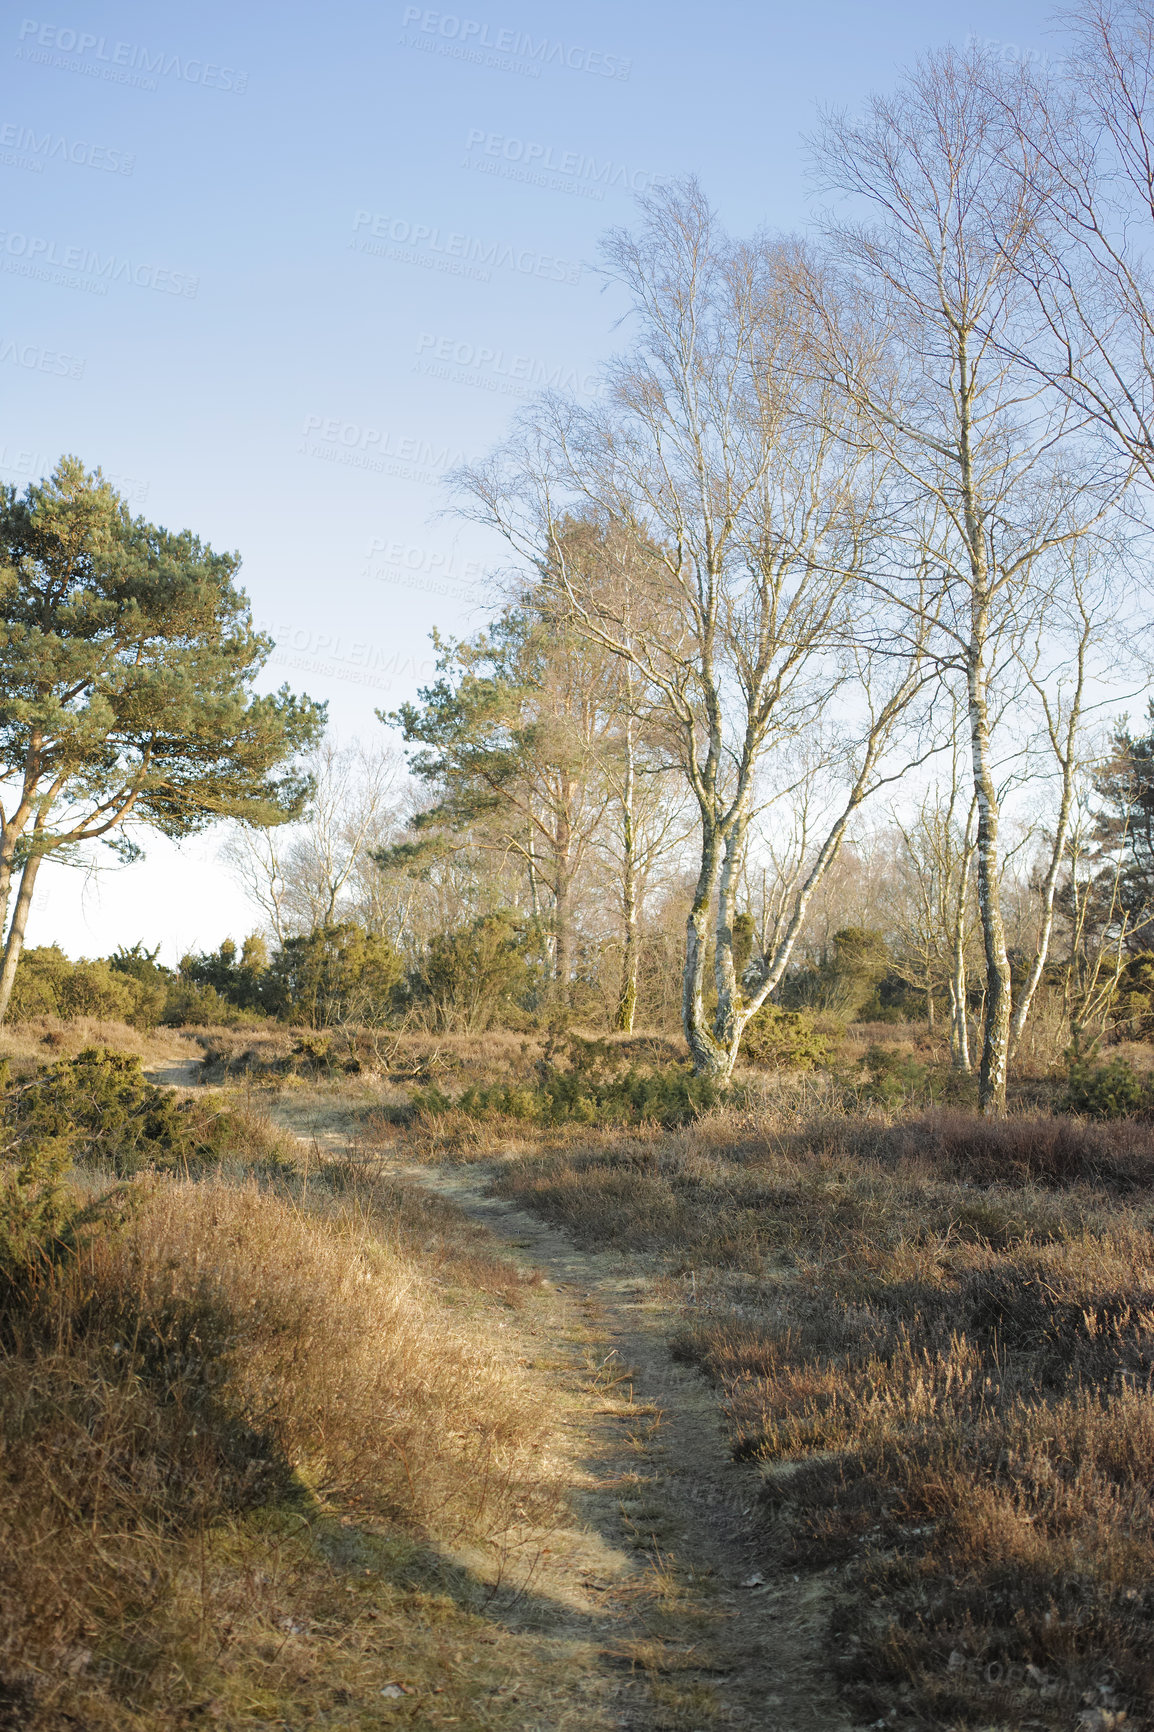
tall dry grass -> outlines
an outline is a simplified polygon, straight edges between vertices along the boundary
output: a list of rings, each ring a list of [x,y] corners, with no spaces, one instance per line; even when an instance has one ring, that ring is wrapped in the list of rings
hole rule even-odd
[[[168,1179],[139,1181],[129,1189],[123,1225],[102,1230],[22,1300],[11,1298],[0,1323],[0,1680],[0,1724],[38,1726],[163,1725],[195,1696],[207,1649],[183,1600],[208,1547],[262,1511],[288,1511],[308,1525],[333,1508],[369,1532],[401,1532],[446,1543],[479,1542],[525,1520],[547,1498],[539,1405],[523,1374],[468,1319],[449,1313],[416,1260],[385,1244],[364,1214],[330,1201],[323,1219],[268,1191]]]
[[[90,1017],[64,1018],[46,1015],[19,1022],[5,1022],[0,1028],[0,1059],[9,1058],[16,1073],[32,1072],[47,1062],[74,1057],[85,1048],[100,1047],[140,1056],[146,1067],[165,1067],[201,1058],[200,1044],[183,1030],[165,1028],[139,1029],[118,1021]]]
[[[999,1728],[1143,1727],[1154,1715],[1154,1126],[1025,1115],[991,1125],[961,1111],[802,1115],[780,1102],[752,1112],[717,1112],[680,1131],[569,1131],[506,1151],[494,1167],[496,1188],[593,1246],[651,1254],[668,1272],[692,1274],[678,1352],[717,1382],[736,1455],[764,1464],[766,1489],[761,1532],[768,1564],[836,1570],[830,1658],[860,1719],[900,1727]],[[496,1126],[487,1126],[490,1157],[500,1149]]]

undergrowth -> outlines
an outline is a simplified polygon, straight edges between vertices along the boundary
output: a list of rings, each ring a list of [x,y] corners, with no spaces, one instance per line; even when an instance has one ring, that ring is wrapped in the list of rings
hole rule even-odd
[[[566,1037],[568,1063],[556,1064],[554,1050],[548,1046],[531,1082],[471,1085],[453,1098],[435,1084],[412,1091],[412,1105],[416,1113],[430,1119],[453,1113],[484,1120],[505,1118],[541,1126],[657,1124],[669,1128],[684,1125],[719,1104],[730,1092],[712,1078],[695,1075],[690,1067],[679,1065],[641,1065],[621,1046],[571,1035]]]
[[[0,1489],[0,1649],[5,1677],[22,1680],[46,1727],[65,1709],[83,1724],[121,1724],[114,1705],[146,1716],[174,1711],[218,1669],[209,1643],[187,1677],[172,1679],[191,1613],[179,1600],[195,1578],[200,1546],[226,1551],[256,1518],[308,1525],[333,1510],[370,1531],[476,1542],[543,1502],[538,1409],[516,1368],[495,1358],[463,1319],[452,1319],[414,1262],[387,1248],[355,1210],[311,1218],[287,1199],[253,1188],[151,1177],[129,1187],[134,1206],[84,1239],[31,1289],[9,1290],[0,1320],[5,1349],[0,1366],[0,1431],[5,1445]]]
[[[0,1092],[0,1727],[36,1731],[184,1728],[203,1716],[235,1726],[285,1724],[287,1714],[334,1726],[374,1725],[404,1649],[393,1725],[496,1727],[517,1724],[474,1676],[456,1677],[444,1642],[475,1640],[475,1617],[491,1590],[441,1555],[465,1544],[497,1559],[525,1526],[549,1521],[557,1494],[543,1461],[541,1401],[522,1371],[498,1350],[486,1308],[521,1304],[531,1281],[478,1245],[444,1204],[415,1205],[402,1186],[356,1164],[297,1175],[284,1136],[240,1104],[212,1097],[186,1102],[147,1083],[136,1060],[93,1049]]]
[[[838,1566],[830,1659],[858,1717],[892,1726],[1069,1728],[1080,1712],[1096,1728],[1146,1725],[1154,1702],[1154,1129],[1145,1123],[1039,1116],[988,1122],[954,1109],[902,1118],[827,1115],[800,1124],[788,1115],[719,1113],[673,1133],[592,1131],[503,1162],[496,1188],[574,1233],[584,1244],[658,1253],[672,1272],[693,1270],[694,1309],[675,1349],[719,1384],[735,1454],[766,1465],[762,1536],[768,1563],[794,1570]]]
[[[12,1084],[0,1073],[0,1111],[19,1135],[66,1147],[74,1163],[107,1167],[122,1178],[142,1170],[203,1172],[230,1160],[273,1174],[293,1170],[295,1159],[292,1142],[253,1111],[220,1095],[204,1094],[183,1098],[146,1080],[139,1056],[103,1048],[90,1048],[44,1068],[28,1079]]]

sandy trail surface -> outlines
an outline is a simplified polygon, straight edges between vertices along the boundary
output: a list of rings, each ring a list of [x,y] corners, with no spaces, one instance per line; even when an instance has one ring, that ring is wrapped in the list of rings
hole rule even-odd
[[[450,1203],[491,1235],[502,1255],[544,1278],[522,1310],[509,1312],[496,1347],[529,1369],[552,1421],[551,1472],[559,1472],[564,1503],[550,1527],[513,1536],[502,1559],[462,1551],[444,1560],[458,1586],[469,1581],[493,1633],[483,1663],[506,1710],[492,1722],[538,1732],[708,1732],[714,1728],[768,1728],[788,1732],[855,1732],[824,1665],[824,1633],[830,1577],[772,1569],[758,1540],[757,1503],[763,1479],[756,1465],[734,1463],[724,1438],[715,1392],[696,1371],[673,1360],[669,1343],[687,1317],[659,1267],[609,1251],[591,1251],[494,1192],[495,1169],[476,1165],[412,1166],[399,1142],[384,1162],[389,1173]],[[313,1100],[281,1096],[272,1115],[322,1160],[346,1154],[348,1127]],[[199,1081],[196,1062],[153,1074],[153,1080],[188,1089]]]
[[[687,1317],[659,1269],[615,1252],[583,1250],[566,1234],[493,1192],[495,1170],[477,1165],[418,1166],[407,1162],[400,1142],[385,1163],[397,1176],[450,1202],[495,1238],[505,1256],[546,1278],[532,1302],[508,1318],[502,1342],[541,1378],[541,1395],[555,1419],[555,1452],[563,1467],[567,1511],[555,1532],[528,1542],[508,1563],[510,1591],[491,1604],[507,1630],[540,1649],[528,1671],[554,1680],[549,1703],[525,1693],[526,1726],[546,1732],[625,1727],[640,1732],[703,1732],[716,1727],[779,1729],[784,1732],[853,1732],[825,1664],[824,1632],[831,1577],[771,1569],[758,1538],[757,1504],[763,1478],[756,1464],[735,1464],[723,1435],[715,1390],[693,1369],[675,1362],[668,1345]],[[345,1138],[339,1123],[308,1111],[308,1102],[281,1101],[276,1116],[321,1155],[340,1155]]]
[[[404,1168],[406,1177],[437,1192],[487,1227],[510,1254],[547,1274],[547,1299],[526,1326],[526,1348],[547,1363],[558,1388],[558,1416],[567,1433],[576,1523],[551,1554],[535,1588],[555,1603],[600,1624],[584,1664],[618,1683],[623,1659],[645,1680],[628,1707],[604,1723],[647,1729],[665,1727],[849,1728],[821,1658],[827,1578],[767,1570],[756,1537],[756,1506],[762,1479],[756,1466],[734,1464],[722,1433],[715,1394],[699,1373],[672,1360],[668,1341],[683,1320],[660,1290],[663,1284],[616,1253],[590,1253],[531,1214],[492,1194],[487,1175],[474,1167]]]

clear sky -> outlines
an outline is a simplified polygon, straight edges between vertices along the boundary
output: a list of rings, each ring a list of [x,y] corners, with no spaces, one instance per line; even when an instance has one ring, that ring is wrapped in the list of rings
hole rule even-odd
[[[92,5],[65,0],[21,12],[19,0],[0,21],[0,179],[4,194],[0,236],[0,479],[25,484],[69,451],[105,471],[148,519],[239,552],[255,616],[278,642],[265,678],[325,698],[343,739],[380,729],[373,712],[409,697],[431,672],[429,631],[463,632],[478,624],[476,580],[497,549],[439,514],[444,468],[493,444],[517,407],[542,382],[586,390],[613,344],[621,305],[594,274],[599,234],[630,219],[632,195],[657,179],[696,172],[731,229],[801,228],[809,218],[801,137],[821,103],[853,107],[927,47],[977,35],[1006,56],[1059,54],[1045,5],[1031,0],[862,4],[850,0],[521,4],[519,0],[467,0],[460,11],[355,1]],[[92,956],[142,937],[169,959],[249,930],[257,921],[206,838],[178,849],[154,840],[143,863],[90,875],[46,867],[28,938]]]

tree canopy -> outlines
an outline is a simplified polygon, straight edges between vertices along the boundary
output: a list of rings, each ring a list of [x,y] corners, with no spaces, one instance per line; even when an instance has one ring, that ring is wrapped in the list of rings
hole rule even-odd
[[[274,645],[253,628],[248,598],[235,582],[240,555],[216,552],[190,531],[171,532],[133,516],[112,486],[73,457],[64,457],[47,481],[0,489],[0,898],[6,917],[14,883],[19,880],[0,972],[0,1017],[7,1007],[39,864],[51,854],[67,857],[84,843],[106,839],[129,859],[139,850],[122,828],[131,821],[180,839],[225,816],[263,827],[294,818],[307,800],[310,783],[293,762],[320,735],[326,707],[286,689],[259,697],[250,689]]]

